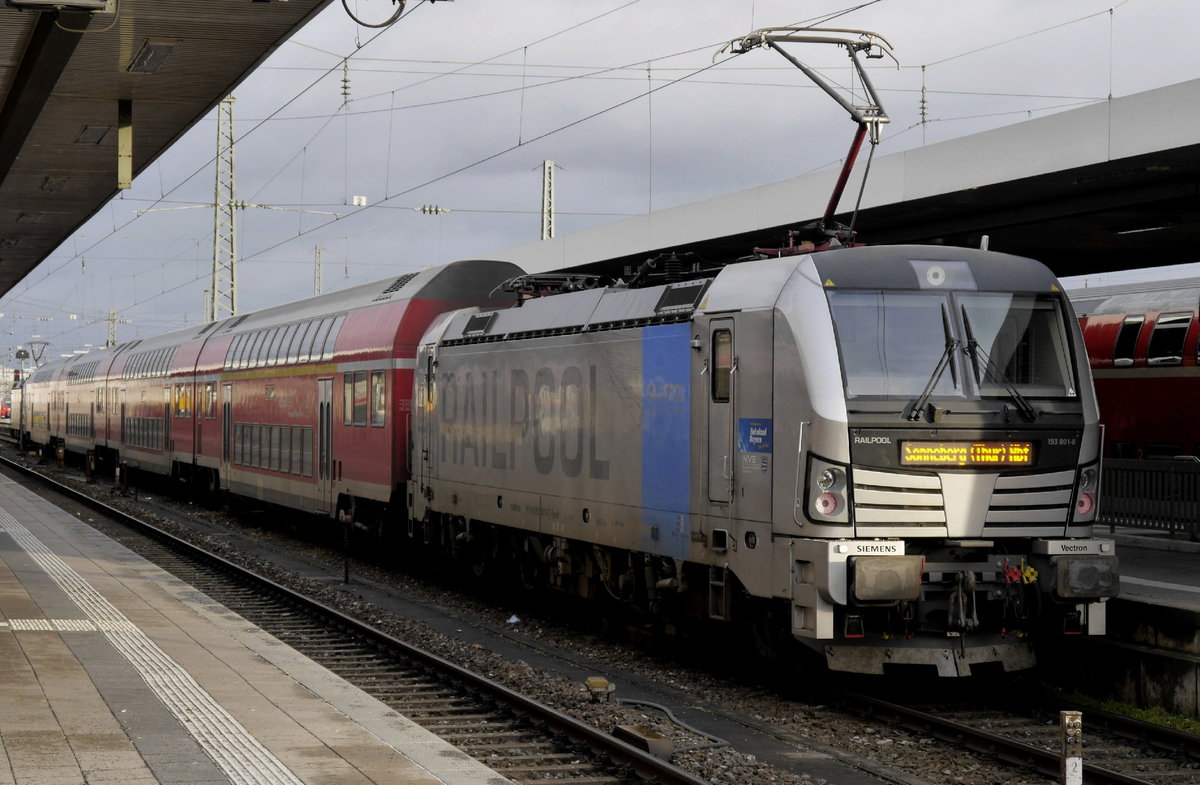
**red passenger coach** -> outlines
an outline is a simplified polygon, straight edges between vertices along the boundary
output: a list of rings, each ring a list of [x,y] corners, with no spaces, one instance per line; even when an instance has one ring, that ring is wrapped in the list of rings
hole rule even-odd
[[[408,439],[414,358],[421,335],[439,314],[478,305],[498,306],[490,298],[500,283],[523,272],[505,262],[463,261],[227,319],[48,364],[34,373],[22,390],[28,414],[18,426],[27,442],[94,456],[98,462],[175,477],[213,493],[219,490],[314,513],[343,513],[364,524],[374,526],[408,479]]]
[[[1073,292],[1092,370],[1105,436],[1105,455],[1117,458],[1157,458],[1200,456],[1200,418],[1196,414],[1197,394],[1200,390],[1200,365],[1198,361],[1200,330],[1200,288],[1186,287],[1171,290],[1139,291],[1132,287],[1106,298],[1088,300],[1086,290]]]

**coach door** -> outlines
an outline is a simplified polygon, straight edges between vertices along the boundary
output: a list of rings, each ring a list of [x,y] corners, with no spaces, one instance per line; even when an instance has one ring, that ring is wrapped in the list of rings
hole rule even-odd
[[[232,459],[234,427],[232,409],[233,402],[232,389],[232,384],[222,384],[222,397],[221,476],[223,480],[223,487],[228,488]]]
[[[172,388],[169,386],[164,388],[163,405],[163,425],[162,429],[163,441],[163,450],[168,454],[173,451],[172,438],[172,421],[173,417],[172,404]]]
[[[726,503],[730,501],[734,473],[733,458],[733,405],[737,360],[734,350],[733,319],[725,318],[711,321],[709,331],[709,352],[706,361],[704,390],[707,403],[707,457],[708,497],[712,502]]]
[[[333,426],[332,395],[333,379],[318,379],[319,412],[318,417],[317,463],[318,487],[317,512],[328,512],[332,507],[333,485],[333,463],[332,438]]]

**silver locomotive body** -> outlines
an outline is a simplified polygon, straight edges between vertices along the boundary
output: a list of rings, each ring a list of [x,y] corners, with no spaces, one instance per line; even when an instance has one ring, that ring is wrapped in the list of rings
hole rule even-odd
[[[764,648],[798,640],[823,653],[832,669],[878,674],[886,663],[933,665],[941,675],[966,675],[980,662],[1015,670],[1033,664],[1032,634],[1104,633],[1103,600],[1117,592],[1117,564],[1110,541],[1092,538],[1099,456],[1097,413],[1086,359],[1069,305],[1048,270],[1029,260],[977,250],[882,246],[731,264],[714,277],[640,289],[598,289],[533,299],[507,311],[450,313],[426,332],[416,360],[410,519],[426,541],[467,552],[474,564],[515,562],[525,580],[587,596],[616,598],[659,614],[669,623],[698,618],[745,624]]]

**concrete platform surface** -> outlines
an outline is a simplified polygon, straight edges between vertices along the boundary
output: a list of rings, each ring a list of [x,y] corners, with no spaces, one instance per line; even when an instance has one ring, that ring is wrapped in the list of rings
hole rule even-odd
[[[1125,601],[1176,608],[1200,613],[1200,544],[1179,536],[1172,537],[1169,532],[1121,527],[1110,530],[1106,527],[1097,527],[1097,536],[1112,536],[1116,543],[1116,552],[1120,560],[1121,570],[1120,597]]]
[[[377,784],[420,785],[499,785],[507,780],[210,599],[13,482],[0,477],[0,785],[206,785]]]

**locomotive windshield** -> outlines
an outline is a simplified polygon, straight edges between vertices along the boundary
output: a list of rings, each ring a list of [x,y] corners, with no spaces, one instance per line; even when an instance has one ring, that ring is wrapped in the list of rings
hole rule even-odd
[[[927,386],[932,385],[929,394],[938,398],[1025,397],[1068,397],[1076,395],[1063,312],[1057,295],[974,292],[905,292],[870,290],[829,290],[828,296],[837,334],[847,397],[915,398],[923,395]]]

